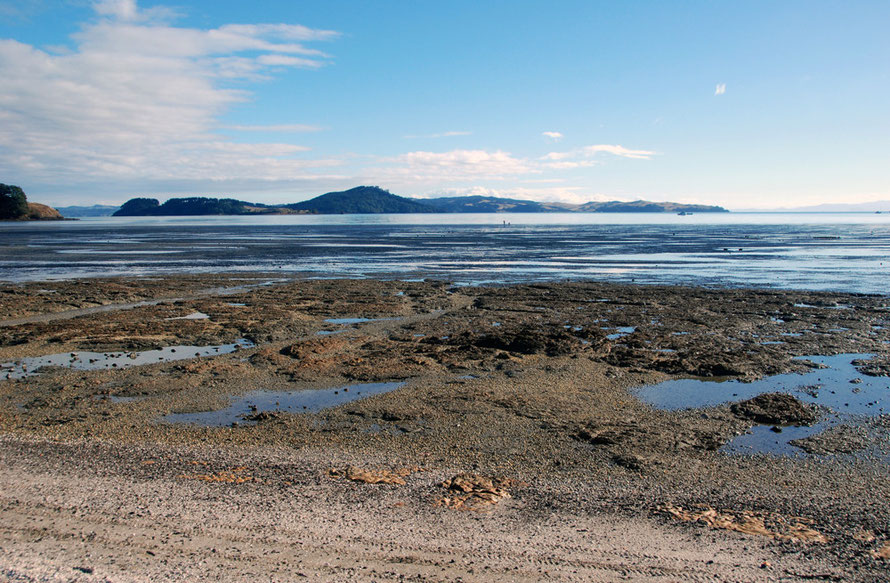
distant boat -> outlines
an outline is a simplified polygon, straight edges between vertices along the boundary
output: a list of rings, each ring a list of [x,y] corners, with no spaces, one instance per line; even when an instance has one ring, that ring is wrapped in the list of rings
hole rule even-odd
[[[678,213],[676,213],[680,216],[686,216],[694,214],[692,212],[682,211]]]

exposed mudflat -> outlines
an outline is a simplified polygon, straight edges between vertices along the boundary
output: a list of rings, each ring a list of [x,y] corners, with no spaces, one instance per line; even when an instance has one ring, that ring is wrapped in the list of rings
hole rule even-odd
[[[750,380],[817,367],[794,356],[874,353],[878,358],[856,364],[863,374],[883,375],[890,346],[890,300],[884,296],[571,283],[454,288],[447,283],[361,280],[282,280],[254,275],[95,280],[0,285],[0,363],[54,354],[134,353],[177,346],[231,345],[245,338],[255,345],[226,354],[96,370],[50,367],[30,376],[0,380],[0,460],[8,487],[0,493],[0,574],[14,580],[137,580],[145,578],[252,580],[288,580],[315,573],[327,579],[520,580],[679,580],[880,580],[887,576],[890,533],[890,415],[852,417],[796,444],[800,457],[726,454],[721,447],[761,422],[781,427],[814,422],[833,413],[782,394],[701,409],[661,411],[636,399],[634,387],[688,376]],[[164,416],[224,409],[257,390],[278,393],[403,382],[399,388],[314,413],[249,403],[245,416],[228,427],[166,422]]]

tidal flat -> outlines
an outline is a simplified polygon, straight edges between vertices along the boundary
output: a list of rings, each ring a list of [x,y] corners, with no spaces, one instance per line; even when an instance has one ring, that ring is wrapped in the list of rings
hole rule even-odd
[[[289,279],[263,274],[74,280],[0,285],[0,364],[10,371],[36,357],[101,353],[120,358],[173,347],[238,346],[230,352],[93,370],[66,366],[64,357],[26,375],[0,374],[0,461],[6,486],[0,494],[0,574],[14,580],[291,579],[318,574],[322,579],[511,580],[883,580],[890,555],[890,415],[879,392],[865,414],[849,415],[805,397],[815,392],[858,395],[857,386],[890,380],[890,298],[882,295],[569,282],[473,287],[435,281]],[[639,399],[640,388],[680,378],[756,382],[778,375],[813,373],[823,366],[815,356],[855,355],[859,378],[790,384],[787,390],[662,410]],[[799,440],[794,455],[736,451],[727,445],[751,432],[784,432],[821,423],[827,429]],[[299,392],[381,385],[388,390],[306,412],[278,404]],[[242,416],[227,424],[170,421],[195,418],[244,401]],[[254,404],[249,399],[258,394],[277,396]]]

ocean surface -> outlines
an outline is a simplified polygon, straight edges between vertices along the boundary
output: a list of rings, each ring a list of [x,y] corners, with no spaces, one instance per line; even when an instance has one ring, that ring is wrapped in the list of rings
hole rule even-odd
[[[61,222],[0,222],[0,280],[18,282],[106,276],[228,272],[271,272],[289,276],[339,278],[443,279],[460,284],[578,280],[649,284],[687,284],[720,287],[756,287],[888,294],[890,282],[890,213],[699,213],[685,217],[672,214],[549,213],[545,214],[330,215],[311,216],[95,218]]]

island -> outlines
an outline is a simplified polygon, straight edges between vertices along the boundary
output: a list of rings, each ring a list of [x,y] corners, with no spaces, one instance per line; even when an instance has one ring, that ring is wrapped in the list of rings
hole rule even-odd
[[[465,196],[422,199],[398,196],[377,186],[359,186],[345,191],[330,192],[302,202],[277,205],[270,205],[227,198],[194,197],[172,198],[162,204],[155,198],[133,198],[126,202],[113,216],[174,216],[219,215],[294,214],[393,214],[416,213],[477,213],[510,212],[534,213],[549,212],[672,212],[689,214],[695,212],[729,212],[724,207],[670,202],[630,201],[589,202],[584,204],[543,202],[486,196]]]
[[[44,204],[28,202],[25,193],[19,186],[0,184],[0,220],[64,220],[63,216],[55,209]]]

